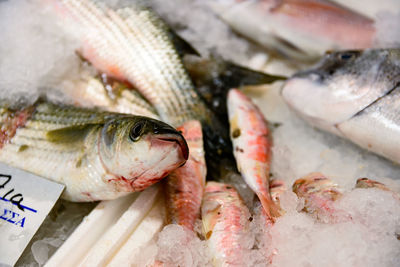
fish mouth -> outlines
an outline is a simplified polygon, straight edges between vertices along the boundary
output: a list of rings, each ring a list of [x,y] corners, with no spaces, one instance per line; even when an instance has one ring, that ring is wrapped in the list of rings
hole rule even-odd
[[[176,143],[180,148],[181,154],[185,161],[188,159],[189,153],[189,149],[186,141],[182,135],[177,132],[178,133],[169,134],[155,137],[159,140],[163,142],[172,143]]]

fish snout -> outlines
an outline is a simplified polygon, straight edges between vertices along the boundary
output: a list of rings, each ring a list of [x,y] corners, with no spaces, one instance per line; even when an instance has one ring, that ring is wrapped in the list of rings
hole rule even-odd
[[[182,157],[185,161],[188,159],[189,153],[189,149],[186,141],[184,137],[179,132],[172,128],[170,129],[164,129],[159,131],[155,138],[162,143],[175,143],[179,146],[181,153]]]

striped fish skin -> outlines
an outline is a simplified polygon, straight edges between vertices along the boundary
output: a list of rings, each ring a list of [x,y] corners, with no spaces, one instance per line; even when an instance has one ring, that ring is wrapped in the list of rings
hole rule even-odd
[[[333,202],[341,197],[342,193],[338,189],[337,185],[332,181],[326,177],[321,173],[311,173],[295,181],[292,187],[293,192],[300,198],[304,198],[305,204],[304,211],[314,215],[318,218],[328,215],[334,215],[335,211],[333,206]]]
[[[184,166],[181,167],[172,172],[165,181],[166,183],[167,218],[169,223],[175,223],[185,227],[193,232],[196,220],[200,218],[200,208],[205,186],[206,175],[207,171],[205,160],[205,155],[203,145],[203,138],[201,125],[199,121],[188,121],[176,129],[182,132],[182,134],[187,142],[190,152],[189,157]]]
[[[372,47],[375,34],[374,23],[371,19],[330,1],[322,0],[249,0],[218,0],[209,2],[214,11],[236,31],[268,49],[273,49],[283,55],[300,60],[308,60],[318,57],[328,50],[341,49],[362,49]]]
[[[185,69],[168,33],[168,27],[151,11],[133,4],[127,7],[116,10],[107,7],[104,3],[88,0],[63,0],[56,3],[60,14],[71,18],[77,23],[82,37],[82,45],[81,54],[98,69],[113,77],[127,81],[140,91],[143,96],[155,107],[162,120],[177,127],[189,119],[207,120],[207,109],[194,90],[193,85]]]
[[[88,108],[97,107],[103,110],[111,112],[122,113],[144,116],[156,119],[160,119],[156,111],[137,91],[118,81],[107,79],[107,85],[101,80],[104,80],[87,73],[83,73],[82,77],[79,81],[75,81],[74,84],[63,91],[64,95],[68,97],[76,106]]]
[[[207,241],[209,251],[213,257],[213,266],[246,266],[244,255],[250,250],[244,247],[246,242],[244,240],[249,231],[249,226],[251,219],[250,212],[243,202],[238,193],[233,187],[227,184],[215,182],[207,182],[201,210],[202,214],[203,235]]]
[[[228,98],[227,102],[230,127],[230,134],[234,150],[234,154],[239,172],[241,173],[246,183],[258,196],[266,213],[270,218],[279,216],[279,209],[271,199],[269,192],[269,178],[271,151],[271,144],[268,127],[264,117],[258,108],[250,99],[237,89],[231,89],[228,94]]]
[[[376,49],[361,51],[347,51],[328,53],[315,67],[297,74],[287,81],[282,91],[282,95],[289,106],[308,122],[314,126],[345,138],[364,148],[394,161],[400,164],[400,118],[398,110],[400,103],[400,49]]]
[[[65,184],[66,188],[63,197],[72,201],[91,201],[113,199],[135,191],[141,191],[164,177],[170,172],[185,163],[188,156],[187,144],[181,134],[165,123],[145,117],[96,111],[64,106],[59,106],[44,102],[38,102],[33,106],[19,110],[14,110],[2,105],[0,111],[0,123],[1,127],[0,138],[0,161],[10,165],[36,174],[59,183]]]

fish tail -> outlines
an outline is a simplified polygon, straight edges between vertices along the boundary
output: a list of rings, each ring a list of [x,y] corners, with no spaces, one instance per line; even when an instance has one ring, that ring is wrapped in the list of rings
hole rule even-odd
[[[259,198],[261,202],[263,208],[267,216],[272,221],[276,221],[273,219],[281,216],[281,212],[279,206],[275,203],[272,200],[269,196],[262,195],[258,195]]]

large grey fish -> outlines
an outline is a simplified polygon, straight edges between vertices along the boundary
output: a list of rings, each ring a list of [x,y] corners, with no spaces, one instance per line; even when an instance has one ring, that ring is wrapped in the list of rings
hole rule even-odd
[[[309,70],[298,73],[285,83],[282,94],[287,103],[302,117],[314,126],[348,139],[362,147],[381,155],[394,161],[400,163],[400,49],[376,49],[378,50],[348,51],[329,53],[314,67]]]
[[[362,49],[372,47],[375,31],[373,20],[328,0],[210,0],[209,4],[216,13],[236,31],[263,46],[270,49],[274,49],[284,55],[299,59],[305,59],[322,55],[325,51],[335,49]]]
[[[0,105],[0,161],[66,185],[65,198],[72,201],[89,201],[113,199],[131,192],[143,190],[167,175],[172,171],[185,163],[188,157],[188,147],[182,135],[172,127],[160,121],[145,117],[105,112],[99,112],[91,110],[57,105],[40,101],[34,105],[18,109]]]

